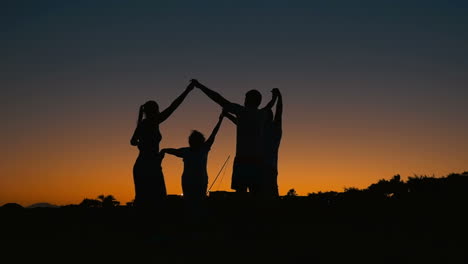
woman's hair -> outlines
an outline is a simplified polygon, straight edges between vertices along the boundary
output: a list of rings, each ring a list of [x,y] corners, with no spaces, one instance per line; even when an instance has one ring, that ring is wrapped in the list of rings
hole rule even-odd
[[[146,117],[150,116],[154,116],[158,114],[159,112],[159,107],[157,103],[155,101],[151,100],[149,101],[147,101],[143,106],[143,112],[145,113]]]
[[[205,143],[205,139],[204,135],[200,132],[196,130],[193,130],[190,135],[189,138],[189,146],[192,148],[199,148]]]

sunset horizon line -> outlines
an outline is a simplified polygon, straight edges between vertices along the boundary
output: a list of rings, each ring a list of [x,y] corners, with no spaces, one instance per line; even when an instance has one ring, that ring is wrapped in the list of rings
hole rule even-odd
[[[432,178],[439,179],[446,178],[452,175],[468,176],[468,169],[466,170],[462,170],[462,172],[451,172],[444,175],[434,175],[436,174],[428,175],[422,175],[414,174],[411,176],[401,176],[400,174],[396,174],[391,177],[387,178],[381,178],[375,182],[369,183],[364,187],[348,186],[344,186],[341,190],[331,189],[297,193],[294,187],[290,188],[285,192],[278,197],[287,197],[289,191],[294,191],[295,195],[293,196],[302,197],[307,197],[314,194],[333,193],[344,193],[348,190],[352,189],[361,191],[367,189],[372,185],[377,183],[381,181],[386,181],[398,176],[402,182],[406,182],[412,178]],[[7,201],[0,203],[0,207],[9,204],[16,204],[20,205],[25,208],[33,207],[37,205],[45,205],[37,207],[58,207],[73,206],[78,205],[82,201],[86,199],[97,199],[98,196],[103,195],[110,195],[115,197],[117,202],[119,201],[121,206],[125,206],[134,201],[134,199],[126,200],[119,200],[117,196],[113,194],[105,194],[101,192],[93,196],[85,196],[77,201],[81,201],[77,203],[70,202],[60,203],[49,201],[43,201],[45,200],[26,203],[28,202],[23,202]],[[231,189],[229,190],[218,190],[208,191],[208,193],[236,193]],[[170,197],[183,197],[183,193],[168,193],[167,196]]]

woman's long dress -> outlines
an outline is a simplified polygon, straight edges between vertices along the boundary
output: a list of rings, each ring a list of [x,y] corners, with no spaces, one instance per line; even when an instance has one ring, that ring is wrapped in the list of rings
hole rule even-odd
[[[138,145],[139,153],[133,168],[133,173],[135,188],[135,206],[144,207],[148,207],[157,206],[167,195],[161,164],[162,159],[159,154],[159,144],[162,138],[158,125],[145,118],[137,127],[137,133],[139,141]]]

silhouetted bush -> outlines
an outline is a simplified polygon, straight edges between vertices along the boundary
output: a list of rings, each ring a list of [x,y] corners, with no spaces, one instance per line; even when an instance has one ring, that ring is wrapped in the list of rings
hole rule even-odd
[[[296,191],[294,190],[296,189],[291,189],[287,192],[286,196],[291,197],[293,197],[298,196]]]
[[[120,202],[116,200],[114,196],[110,195],[104,196],[106,195],[99,195],[98,198],[101,202],[103,208],[110,208],[115,207],[120,205]]]
[[[104,196],[106,195],[100,195],[95,199],[91,199],[85,198],[79,205],[79,206],[87,208],[110,208],[115,207],[120,205],[120,202],[116,200],[114,196],[110,195]]]
[[[404,182],[401,179],[400,175],[396,175],[391,179],[389,180],[381,179],[378,183],[370,185],[367,189],[367,191],[374,195],[377,198],[389,198],[400,197],[404,195],[408,192],[408,189]]]
[[[330,204],[341,202],[360,202],[364,203],[381,201],[398,200],[403,202],[407,199],[430,200],[435,200],[443,201],[449,199],[455,200],[468,199],[468,171],[461,174],[453,173],[445,177],[425,176],[417,176],[419,175],[410,176],[406,182],[402,180],[400,175],[393,176],[390,180],[382,179],[364,189],[360,189],[353,187],[344,188],[344,192],[327,192],[309,193],[307,196],[310,200]],[[286,196],[292,195],[292,188]]]

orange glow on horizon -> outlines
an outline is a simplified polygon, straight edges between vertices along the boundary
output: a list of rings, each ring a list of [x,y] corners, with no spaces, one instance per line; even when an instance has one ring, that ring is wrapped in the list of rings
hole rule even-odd
[[[39,144],[40,148],[34,148],[29,151],[22,147],[16,148],[16,155],[2,157],[5,163],[2,174],[13,177],[2,177],[0,203],[16,202],[26,206],[38,202],[47,202],[60,205],[76,204],[85,198],[95,198],[101,194],[112,194],[123,204],[132,200],[134,195],[132,169],[138,151],[128,143],[129,128],[125,133],[119,132],[102,140],[104,132],[98,129],[91,132],[97,135],[97,139],[89,138],[84,134],[79,138],[79,132],[67,131],[69,135],[55,141]],[[284,195],[289,189],[294,188],[299,195],[322,191],[342,191],[346,187],[364,188],[382,178],[389,178],[398,173],[405,179],[414,174],[422,174],[442,176],[452,172],[462,172],[466,170],[463,166],[468,158],[468,152],[461,152],[456,155],[459,159],[443,154],[453,150],[449,144],[442,146],[433,146],[439,150],[432,152],[418,150],[417,142],[412,145],[395,145],[393,140],[382,141],[377,138],[367,137],[365,142],[329,135],[331,141],[314,134],[307,135],[304,129],[293,129],[299,124],[287,124],[280,150],[279,180],[280,194]],[[226,167],[226,171],[221,173],[212,191],[219,190],[229,191],[235,142],[234,128],[232,124],[224,123],[209,155],[208,168],[210,186],[228,155],[232,156]],[[183,168],[183,160],[166,154],[163,166],[168,194],[182,194],[180,179]],[[167,133],[168,129],[177,129],[164,127],[162,147],[181,147],[186,145],[186,134],[179,131],[191,131],[188,127],[179,129],[174,133]],[[202,131],[209,131],[213,122],[209,120]],[[71,138],[75,138],[80,144],[65,144]],[[26,160],[25,164],[19,163],[22,159]],[[26,139],[23,146],[29,146]]]

